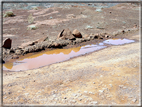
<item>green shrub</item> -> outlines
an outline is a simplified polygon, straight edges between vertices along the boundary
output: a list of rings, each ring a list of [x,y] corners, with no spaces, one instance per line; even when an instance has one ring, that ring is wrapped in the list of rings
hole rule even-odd
[[[29,25],[31,26],[28,26],[27,30],[34,30],[38,28],[34,25]]]
[[[10,17],[14,16],[14,13],[11,11],[9,11],[5,13],[3,17]]]
[[[27,19],[29,24],[32,24],[34,22],[34,18],[33,18],[32,14],[30,14]]]

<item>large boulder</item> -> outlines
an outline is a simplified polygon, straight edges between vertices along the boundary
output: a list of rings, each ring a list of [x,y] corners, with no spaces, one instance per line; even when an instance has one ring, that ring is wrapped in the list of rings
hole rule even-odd
[[[82,38],[82,34],[76,29],[71,33],[77,38]]]
[[[67,39],[71,40],[75,39],[75,38],[70,30],[67,28],[68,29],[63,29],[63,31],[62,32],[58,34],[58,39]]]
[[[6,38],[3,42],[3,46],[1,46],[7,49],[10,49],[11,48],[12,40],[10,38]]]

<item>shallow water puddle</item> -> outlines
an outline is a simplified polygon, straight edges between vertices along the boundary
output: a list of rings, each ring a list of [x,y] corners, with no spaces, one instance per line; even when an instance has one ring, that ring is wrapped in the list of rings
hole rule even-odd
[[[88,45],[76,48],[66,49],[58,49],[44,52],[38,53],[29,57],[22,59],[20,59],[12,63],[6,63],[2,65],[4,65],[3,68],[4,70],[15,71],[21,71],[26,70],[33,69],[41,67],[55,63],[65,61],[70,59],[70,58],[86,54],[87,53],[89,53],[106,47],[107,46],[102,46],[91,44],[93,45]]]
[[[68,60],[71,58],[82,55],[99,50],[108,47],[104,45],[106,44],[115,45],[120,45],[128,43],[130,43],[134,42],[134,40],[122,39],[109,39],[107,40],[106,40],[101,43],[94,45],[96,44],[86,45],[81,47],[66,49],[57,49],[49,51],[41,52],[30,56],[23,59],[19,59],[12,63],[10,62],[6,62],[8,63],[3,64],[3,70],[16,71],[22,71],[26,70],[33,69],[49,65],[54,63],[61,62]]]
[[[136,42],[134,40],[124,39],[126,38],[122,39],[109,39],[102,42],[104,43],[114,45],[120,45],[129,43]]]

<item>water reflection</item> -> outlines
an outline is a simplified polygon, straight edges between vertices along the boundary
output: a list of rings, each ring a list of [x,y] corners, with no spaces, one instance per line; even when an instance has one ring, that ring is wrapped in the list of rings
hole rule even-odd
[[[21,71],[31,69],[37,68],[48,65],[55,63],[60,62],[67,60],[68,60],[73,57],[81,55],[92,52],[96,50],[98,50],[106,47],[107,46],[102,46],[91,44],[93,45],[88,45],[80,47],[67,49],[59,49],[48,51],[38,53],[27,57],[22,59],[16,60],[16,61],[12,63],[8,62],[4,64],[3,68],[4,70],[17,71]]]
[[[109,39],[102,42],[104,43],[114,45],[120,45],[124,44],[136,42],[134,40],[124,39],[126,38],[122,39],[118,39],[114,38],[116,39]]]

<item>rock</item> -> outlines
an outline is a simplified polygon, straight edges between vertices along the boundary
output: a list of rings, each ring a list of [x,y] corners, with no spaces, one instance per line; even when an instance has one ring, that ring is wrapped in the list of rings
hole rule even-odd
[[[11,48],[12,40],[10,38],[6,38],[3,42],[3,46],[1,46],[7,49],[10,49]]]
[[[56,48],[61,46],[60,45],[60,44],[56,42],[54,42],[52,46]]]
[[[134,99],[131,101],[135,103],[137,100],[138,99]]]
[[[92,104],[94,104],[94,105],[98,103],[97,101],[93,101]]]
[[[84,91],[84,93],[88,93],[88,91]]]
[[[10,53],[15,53],[15,49],[11,48],[10,51]]]
[[[13,55],[12,58],[13,59],[17,59],[20,58],[16,55]]]
[[[62,32],[58,34],[58,39],[61,38],[61,39],[65,39],[74,40],[75,38],[72,34],[72,32],[67,28],[68,29],[63,29],[63,31]]]
[[[76,29],[71,33],[77,38],[82,38],[82,36],[80,32]]]
[[[80,43],[84,41],[84,39],[80,38],[75,38],[77,39],[73,42],[78,43]]]
[[[26,43],[24,43],[18,48],[25,48],[25,47],[34,45],[39,42],[37,41],[30,41]]]
[[[109,38],[111,36],[105,35],[105,38]]]
[[[85,34],[84,37],[85,38],[89,37],[89,35],[87,34]]]
[[[6,63],[5,62],[2,58],[2,63]]]
[[[78,95],[76,94],[71,94],[75,97]]]
[[[38,42],[38,43],[48,40],[48,37],[46,36],[44,37],[39,39],[35,41],[35,43]]]
[[[16,50],[15,53],[17,55],[21,55],[22,53],[22,51],[20,50]]]

